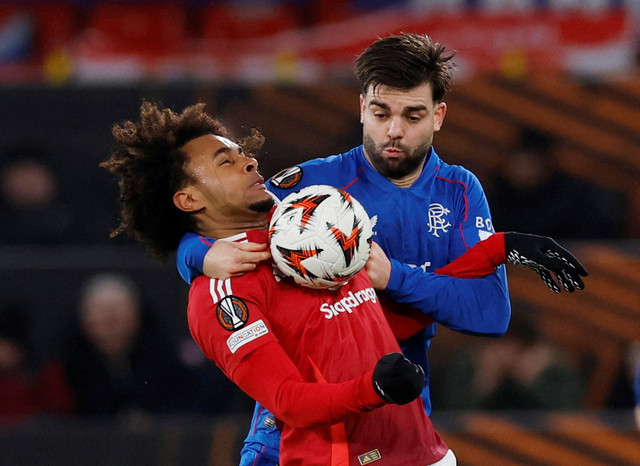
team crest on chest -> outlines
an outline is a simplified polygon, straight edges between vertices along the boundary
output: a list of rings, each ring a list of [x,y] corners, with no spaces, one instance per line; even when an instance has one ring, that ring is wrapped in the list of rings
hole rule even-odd
[[[446,208],[441,204],[437,203],[433,203],[429,205],[428,218],[429,233],[431,233],[436,237],[440,237],[439,232],[447,233],[451,224],[448,220],[447,217],[450,212],[450,210]]]
[[[294,166],[283,170],[279,172],[271,178],[271,183],[276,187],[284,189],[289,189],[295,187],[302,179],[303,173],[302,169],[298,166]]]
[[[374,215],[370,217],[372,231],[374,229],[373,234],[375,237],[377,234],[377,232],[375,230],[378,220],[378,215]]]
[[[242,299],[235,296],[226,296],[217,304],[216,313],[217,319],[221,326],[227,330],[232,331],[238,330],[244,326],[248,320],[249,316],[248,308]]]

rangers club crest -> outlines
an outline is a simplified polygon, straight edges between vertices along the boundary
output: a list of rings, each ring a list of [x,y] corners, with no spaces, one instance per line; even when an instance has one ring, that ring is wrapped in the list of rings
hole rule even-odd
[[[436,237],[440,237],[439,232],[447,233],[449,228],[451,224],[446,217],[451,211],[442,205],[438,203],[433,203],[429,205],[428,218],[429,233],[431,233]]]

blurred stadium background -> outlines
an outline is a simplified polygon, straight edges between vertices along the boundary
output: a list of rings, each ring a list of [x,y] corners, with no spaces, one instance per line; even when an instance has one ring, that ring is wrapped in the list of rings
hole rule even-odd
[[[512,298],[535,307],[540,335],[572,361],[584,381],[580,398],[570,409],[521,410],[439,409],[436,399],[433,422],[464,465],[587,465],[640,464],[640,439],[633,420],[633,388],[640,351],[640,111],[639,35],[640,2],[635,0],[275,0],[158,2],[154,1],[21,1],[0,2],[0,169],[20,154],[35,154],[55,169],[60,197],[80,221],[58,238],[20,236],[20,224],[0,244],[0,303],[20,301],[34,310],[31,329],[36,358],[45,359],[58,348],[68,317],[75,312],[81,281],[99,271],[113,271],[131,277],[176,341],[188,338],[184,313],[187,290],[170,262],[160,266],[128,239],[109,240],[109,232],[117,223],[117,193],[112,178],[97,166],[111,150],[111,124],[136,116],[141,99],[159,100],[176,109],[201,100],[236,132],[255,126],[268,137],[259,163],[265,176],[305,159],[339,152],[360,143],[358,92],[352,70],[353,57],[375,38],[400,31],[426,33],[458,53],[459,71],[443,130],[435,136],[434,146],[447,162],[462,164],[476,173],[490,194],[494,176],[509,158],[523,126],[546,132],[557,140],[560,171],[623,199],[625,216],[610,234],[561,238],[591,271],[584,293],[553,295],[530,272],[509,267]],[[0,464],[82,464],[125,465],[234,464],[251,413],[243,409],[209,416],[156,417],[141,423],[42,416],[0,426]],[[436,374],[443,372],[451,349],[484,344],[441,328],[433,346],[432,363]],[[601,220],[569,211],[564,212],[579,228]],[[544,208],[537,219],[544,228]]]

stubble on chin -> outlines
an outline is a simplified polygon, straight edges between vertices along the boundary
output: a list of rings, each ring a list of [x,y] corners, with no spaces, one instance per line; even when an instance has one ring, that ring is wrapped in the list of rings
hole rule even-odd
[[[255,212],[263,213],[268,212],[274,207],[275,201],[272,197],[268,198],[249,205],[249,209]]]
[[[364,150],[368,160],[379,173],[388,178],[393,179],[397,179],[402,178],[412,173],[422,165],[431,146],[430,142],[423,144],[409,153],[405,147],[400,148],[405,151],[405,158],[401,160],[392,160],[386,159],[382,153],[386,146],[377,146],[373,140],[366,134],[363,139]]]

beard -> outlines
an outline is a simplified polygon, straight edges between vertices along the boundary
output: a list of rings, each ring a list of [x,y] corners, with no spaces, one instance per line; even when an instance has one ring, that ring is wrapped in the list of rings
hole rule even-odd
[[[381,174],[387,178],[394,179],[400,179],[416,171],[423,163],[432,144],[432,138],[411,150],[406,146],[401,143],[391,142],[385,144],[377,145],[368,134],[363,134],[363,140],[364,150],[374,168]],[[383,151],[388,147],[393,147],[404,152],[405,157],[397,159],[388,159],[383,155]]]
[[[265,213],[270,211],[275,203],[275,201],[271,196],[268,198],[249,205],[249,209],[255,212]]]

